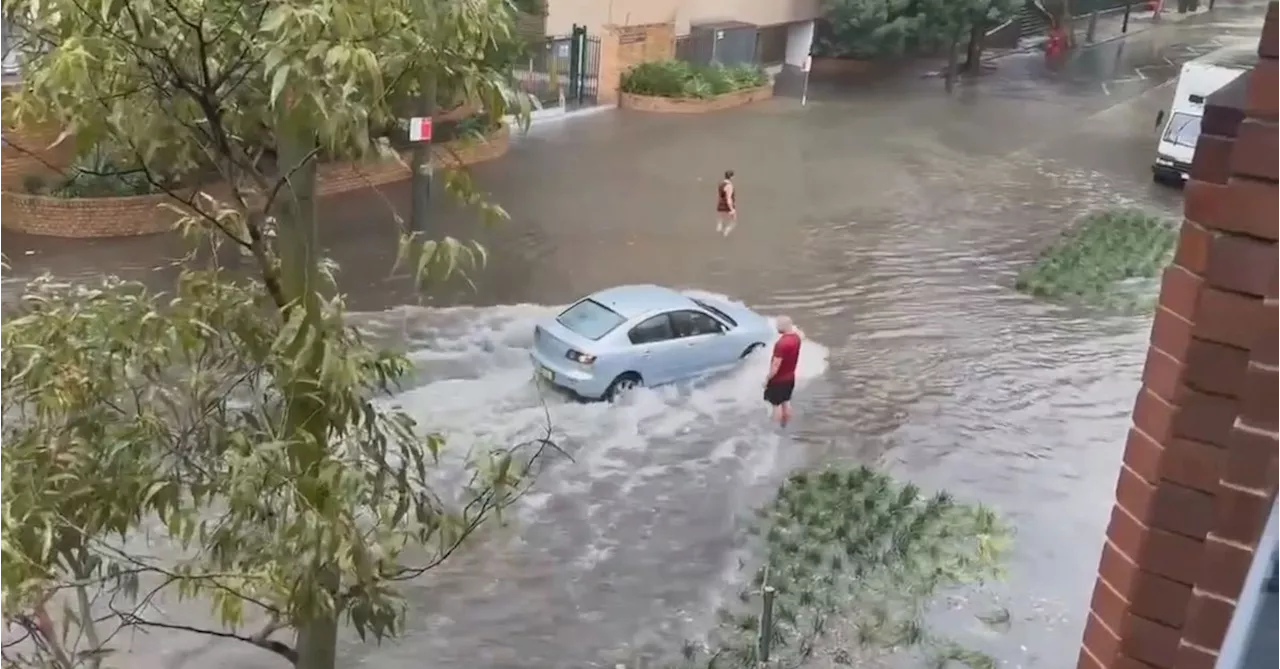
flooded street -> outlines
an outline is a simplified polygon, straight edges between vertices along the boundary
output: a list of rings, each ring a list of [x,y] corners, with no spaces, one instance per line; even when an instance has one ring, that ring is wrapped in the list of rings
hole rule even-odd
[[[1145,349],[1148,317],[1112,317],[1033,301],[1011,290],[1013,275],[1075,217],[1094,208],[1130,204],[1179,217],[1181,193],[1151,184],[1155,114],[1167,104],[1179,63],[1220,45],[1256,41],[1262,5],[1236,10],[1220,5],[1215,14],[1085,50],[1071,62],[1051,71],[1040,54],[1007,55],[993,73],[944,95],[941,80],[905,76],[874,84],[813,83],[808,106],[784,96],[736,111],[688,117],[610,112],[536,128],[503,158],[473,171],[514,220],[489,230],[441,204],[438,233],[480,239],[490,251],[490,266],[468,287],[452,284],[423,304],[388,269],[396,254],[387,203],[407,208],[408,184],[326,202],[326,242],[342,268],[342,282],[361,323],[409,342],[424,373],[398,401],[457,447],[510,444],[551,429],[572,460],[556,461],[519,512],[519,522],[410,588],[408,631],[397,641],[345,647],[345,666],[528,669],[609,666],[642,650],[669,652],[706,630],[737,566],[741,522],[791,468],[829,461],[877,463],[921,486],[992,504],[1019,532],[1008,579],[984,605],[1007,607],[1012,629],[993,635],[967,613],[955,619],[961,637],[1016,667],[1062,667],[1075,658]],[[632,281],[724,292],[769,315],[789,314],[805,332],[795,424],[785,435],[770,426],[760,397],[764,360],[698,388],[643,391],[623,406],[581,405],[538,393],[526,354],[535,320],[587,292]],[[13,274],[79,276],[110,272],[162,282],[180,245],[170,237],[73,242],[7,235]],[[194,638],[166,643],[162,666],[278,667],[272,656]],[[714,186],[725,169],[736,169],[741,223],[727,239],[714,232]]]

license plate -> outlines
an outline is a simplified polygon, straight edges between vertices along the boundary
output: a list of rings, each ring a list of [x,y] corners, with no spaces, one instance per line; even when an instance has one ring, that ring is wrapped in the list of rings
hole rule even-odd
[[[542,367],[538,367],[538,372],[541,377],[548,381],[554,381],[556,375],[550,370]]]

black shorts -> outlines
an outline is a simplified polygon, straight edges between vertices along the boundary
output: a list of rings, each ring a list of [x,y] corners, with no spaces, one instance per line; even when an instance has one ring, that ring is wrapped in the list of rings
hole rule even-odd
[[[763,397],[765,401],[774,406],[778,406],[790,401],[794,390],[794,381],[782,381],[778,382],[771,382],[765,386]]]

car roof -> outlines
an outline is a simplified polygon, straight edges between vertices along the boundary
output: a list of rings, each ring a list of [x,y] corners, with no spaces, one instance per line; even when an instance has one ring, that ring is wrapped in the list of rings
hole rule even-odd
[[[632,318],[653,312],[689,308],[693,306],[691,299],[672,289],[650,284],[621,285],[591,294],[588,298],[606,306],[625,318]]]

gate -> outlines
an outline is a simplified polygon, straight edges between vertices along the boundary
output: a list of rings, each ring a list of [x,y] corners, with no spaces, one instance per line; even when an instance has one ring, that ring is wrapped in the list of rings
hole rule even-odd
[[[577,107],[597,104],[599,82],[600,39],[588,35],[585,27],[575,25],[570,36],[545,38],[540,45],[532,45],[524,66],[517,68],[514,74],[521,90],[535,97],[545,106],[551,107],[558,106]]]

